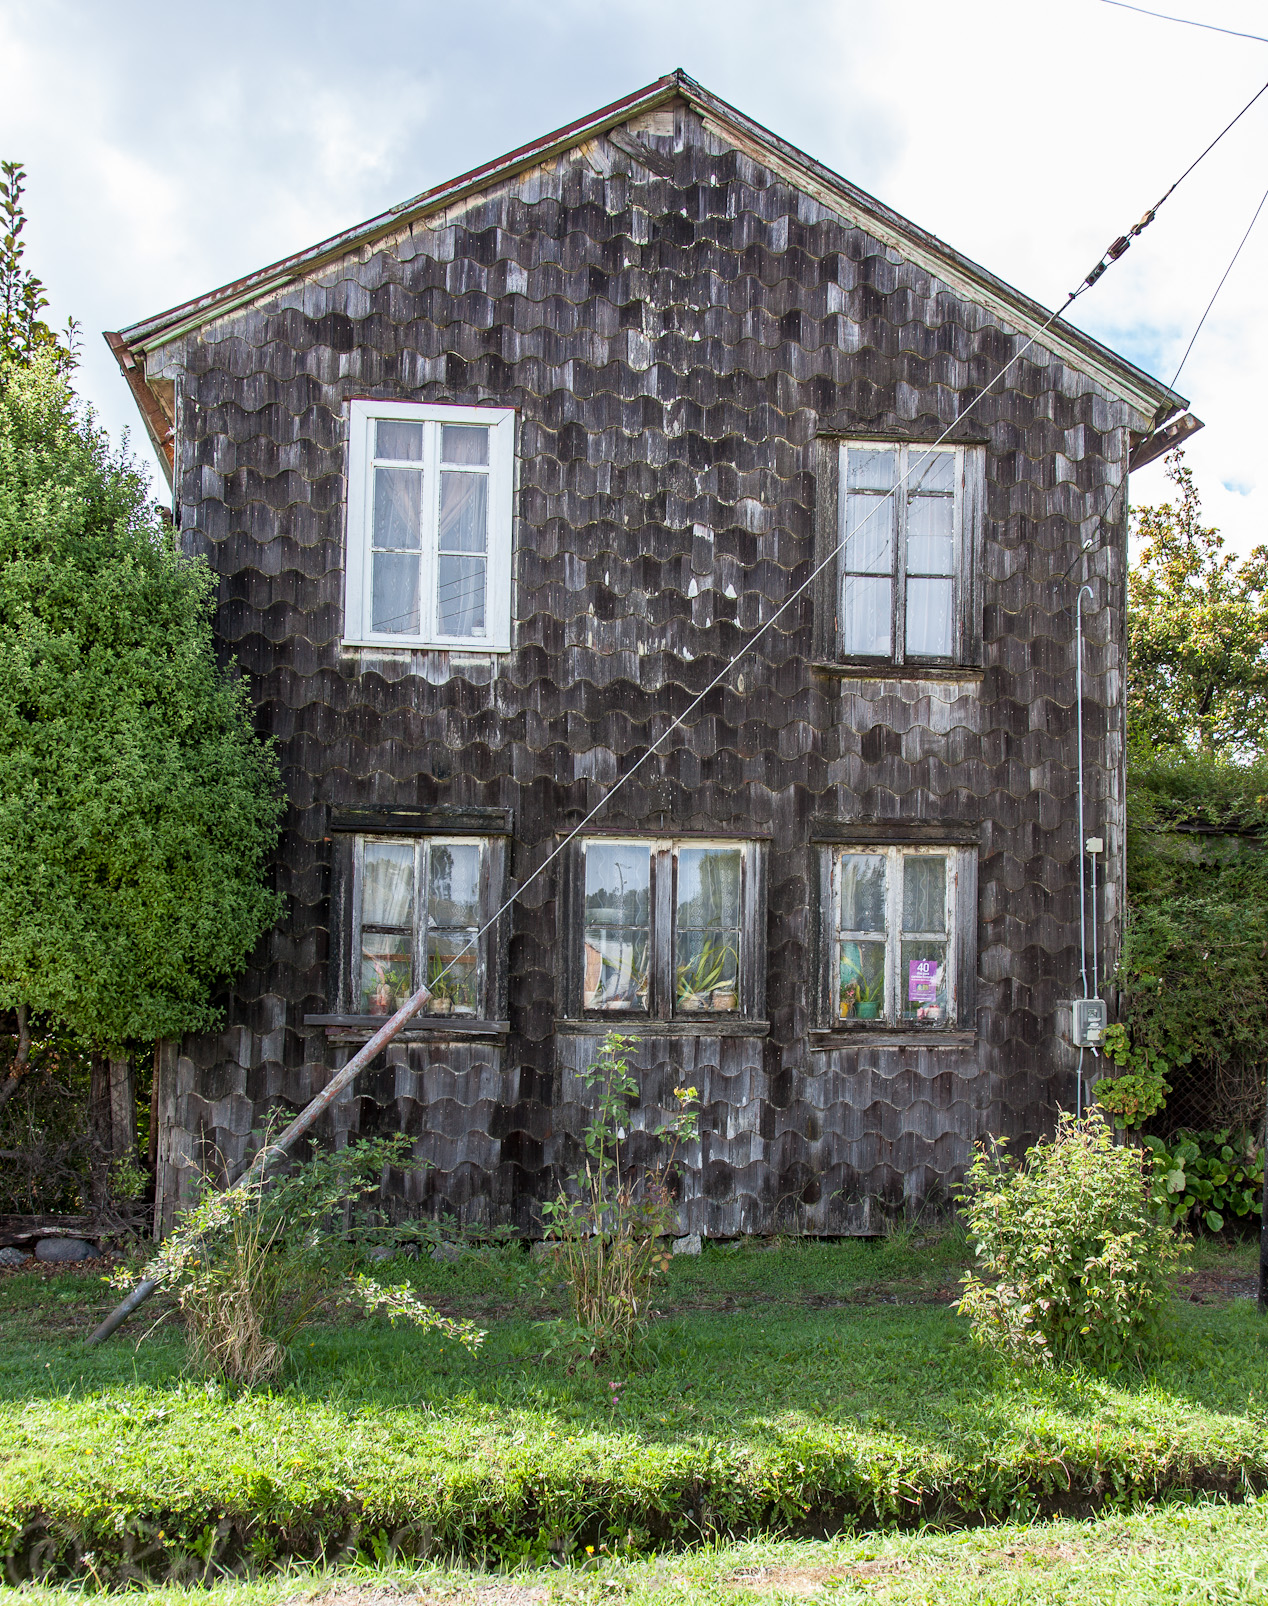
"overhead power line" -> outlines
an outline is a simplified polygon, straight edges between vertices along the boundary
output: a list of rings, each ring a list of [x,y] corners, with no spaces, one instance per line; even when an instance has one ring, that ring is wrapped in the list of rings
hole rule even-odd
[[[687,705],[571,831],[553,849],[450,960],[431,986],[443,979],[466,953],[476,950],[480,940],[548,869],[659,749],[730,675],[784,614],[808,592],[816,580],[837,558],[847,542],[843,535],[824,558]],[[273,1142],[260,1150],[233,1187],[264,1170],[289,1149],[346,1087],[393,1041],[430,998],[430,989],[422,984],[330,1080],[325,1087]],[[1268,88],[1267,83],[1188,167],[1133,228],[1114,242],[1087,277],[973,396],[936,440],[924,449],[926,454],[942,445],[982,398],[995,386],[1123,253],[1134,239],[1153,219],[1159,208]],[[108,1336],[155,1290],[157,1280],[146,1276],[89,1338],[90,1345]],[[911,466],[850,534],[854,535],[902,489],[915,470]]]
[[[1195,329],[1169,387],[1173,389],[1200,333],[1202,328],[1252,231],[1259,216],[1268,200],[1268,190],[1266,190],[1257,206],[1249,224],[1218,283],[1214,292]]]
[[[1106,3],[1160,20],[1166,20],[1176,23],[1195,27],[1235,37],[1268,43],[1268,37],[1238,31],[1191,19],[1159,13],[1128,3],[1128,0],[1102,0]]]
[[[1096,265],[1076,291],[1071,293],[1071,300],[1097,281],[1111,263],[1123,255],[1133,241],[1154,219],[1158,211],[1174,192],[1222,140],[1268,89],[1266,82],[1177,178],[1157,201],[1126,234],[1113,241]],[[1117,5],[1121,0],[1107,0]]]

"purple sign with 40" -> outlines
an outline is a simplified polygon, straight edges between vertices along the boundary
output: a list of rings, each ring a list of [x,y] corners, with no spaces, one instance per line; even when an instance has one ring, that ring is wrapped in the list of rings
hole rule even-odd
[[[935,958],[913,960],[909,961],[909,1001],[919,1003],[937,1003],[938,992],[940,961]]]

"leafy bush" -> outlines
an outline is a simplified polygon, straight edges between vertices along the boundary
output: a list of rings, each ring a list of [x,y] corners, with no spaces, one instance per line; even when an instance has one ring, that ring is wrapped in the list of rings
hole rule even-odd
[[[1142,1047],[1133,1046],[1125,1025],[1111,1025],[1105,1030],[1103,1047],[1107,1060],[1120,1067],[1120,1074],[1113,1078],[1104,1078],[1096,1086],[1096,1103],[1111,1116],[1119,1129],[1138,1127],[1163,1107],[1171,1087],[1165,1079],[1172,1063]],[[1188,1063],[1190,1055],[1172,1050],[1176,1063]]]
[[[1151,1197],[1149,1167],[1137,1149],[1116,1145],[1108,1122],[1095,1110],[1083,1121],[1062,1113],[1055,1138],[1034,1145],[1017,1166],[996,1150],[979,1149],[961,1194],[978,1269],[966,1275],[960,1310],[971,1318],[975,1340],[1011,1358],[1030,1363],[1086,1362],[1113,1370],[1146,1354],[1157,1333],[1182,1243],[1159,1219]]]
[[[392,1229],[375,1226],[364,1212],[355,1232],[344,1222],[350,1203],[378,1185],[385,1166],[402,1164],[409,1138],[398,1136],[321,1152],[284,1175],[268,1176],[257,1164],[238,1187],[218,1192],[208,1181],[200,1200],[183,1215],[147,1272],[174,1293],[185,1320],[194,1365],[212,1375],[251,1387],[278,1375],[294,1338],[330,1301],[349,1300],[438,1332],[474,1350],[485,1336],[468,1323],[446,1319],[419,1301],[406,1284],[385,1289],[358,1269],[367,1245],[391,1246]],[[132,1281],[126,1272],[115,1278],[121,1288]]]
[[[589,1337],[592,1354],[609,1351],[626,1353],[647,1325],[649,1288],[655,1275],[668,1265],[668,1252],[658,1240],[677,1229],[677,1210],[668,1188],[669,1172],[681,1143],[697,1138],[697,1117],[686,1108],[696,1097],[696,1088],[675,1088],[678,1113],[648,1135],[668,1144],[655,1165],[638,1169],[623,1151],[631,1108],[640,1090],[628,1067],[629,1040],[611,1032],[603,1040],[597,1060],[580,1078],[596,1100],[591,1120],[582,1136],[584,1159],[574,1196],[564,1191],[543,1205],[547,1238],[570,1286],[575,1322]]]
[[[1161,757],[1132,749],[1128,777],[1127,916],[1117,980],[1134,1050],[1170,1062],[1168,1124],[1150,1123],[1162,1133],[1182,1126],[1197,1130],[1260,1125],[1263,1121],[1268,1040],[1268,889],[1268,757],[1249,763],[1195,754]],[[1181,1044],[1191,1063],[1175,1052]]]
[[[1226,1131],[1180,1132],[1169,1142],[1148,1134],[1144,1140],[1152,1154],[1154,1166],[1154,1197],[1164,1205],[1170,1222],[1179,1223],[1196,1218],[1212,1232],[1220,1232],[1231,1217],[1245,1218],[1260,1215],[1264,1174],[1264,1152],[1251,1134]]]

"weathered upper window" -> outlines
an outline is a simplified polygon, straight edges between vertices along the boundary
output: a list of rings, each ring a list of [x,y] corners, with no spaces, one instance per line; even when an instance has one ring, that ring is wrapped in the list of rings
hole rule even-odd
[[[481,651],[510,649],[514,413],[504,409],[434,406],[393,402],[355,401],[351,404],[347,528],[345,641],[351,645],[413,646]]]
[[[761,847],[753,842],[600,838],[582,842],[577,877],[577,985],[573,1008],[653,1018],[752,1017],[760,1013],[763,928]]]
[[[861,441],[825,444],[827,506],[835,506],[835,520],[821,524],[820,544],[829,552],[836,546],[836,563],[828,566],[820,592],[819,653],[845,662],[879,660],[900,664],[957,664],[974,661],[980,628],[975,590],[976,554],[980,539],[983,450],[975,447]]]

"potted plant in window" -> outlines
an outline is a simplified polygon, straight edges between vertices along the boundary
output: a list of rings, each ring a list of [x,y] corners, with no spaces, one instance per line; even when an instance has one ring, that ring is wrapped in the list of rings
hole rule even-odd
[[[881,983],[878,979],[869,984],[861,976],[857,984],[857,994],[855,1006],[855,1014],[858,1019],[867,1020],[878,1018],[881,1006]]]
[[[447,963],[441,954],[433,954],[429,957],[427,986],[431,997],[426,1009],[428,1014],[445,1016],[453,1013],[458,989],[457,980],[451,971],[446,973]]]
[[[679,967],[677,976],[676,1001],[679,1009],[687,1011],[710,1009],[735,1009],[737,1000],[734,982],[725,980],[729,958],[735,958],[734,946],[707,937],[695,958]],[[730,1003],[719,1002],[719,998],[730,998]]]
[[[371,960],[376,979],[369,1001],[369,1013],[373,1015],[387,1015],[393,1012],[409,993],[409,976],[407,971],[382,960]]]

